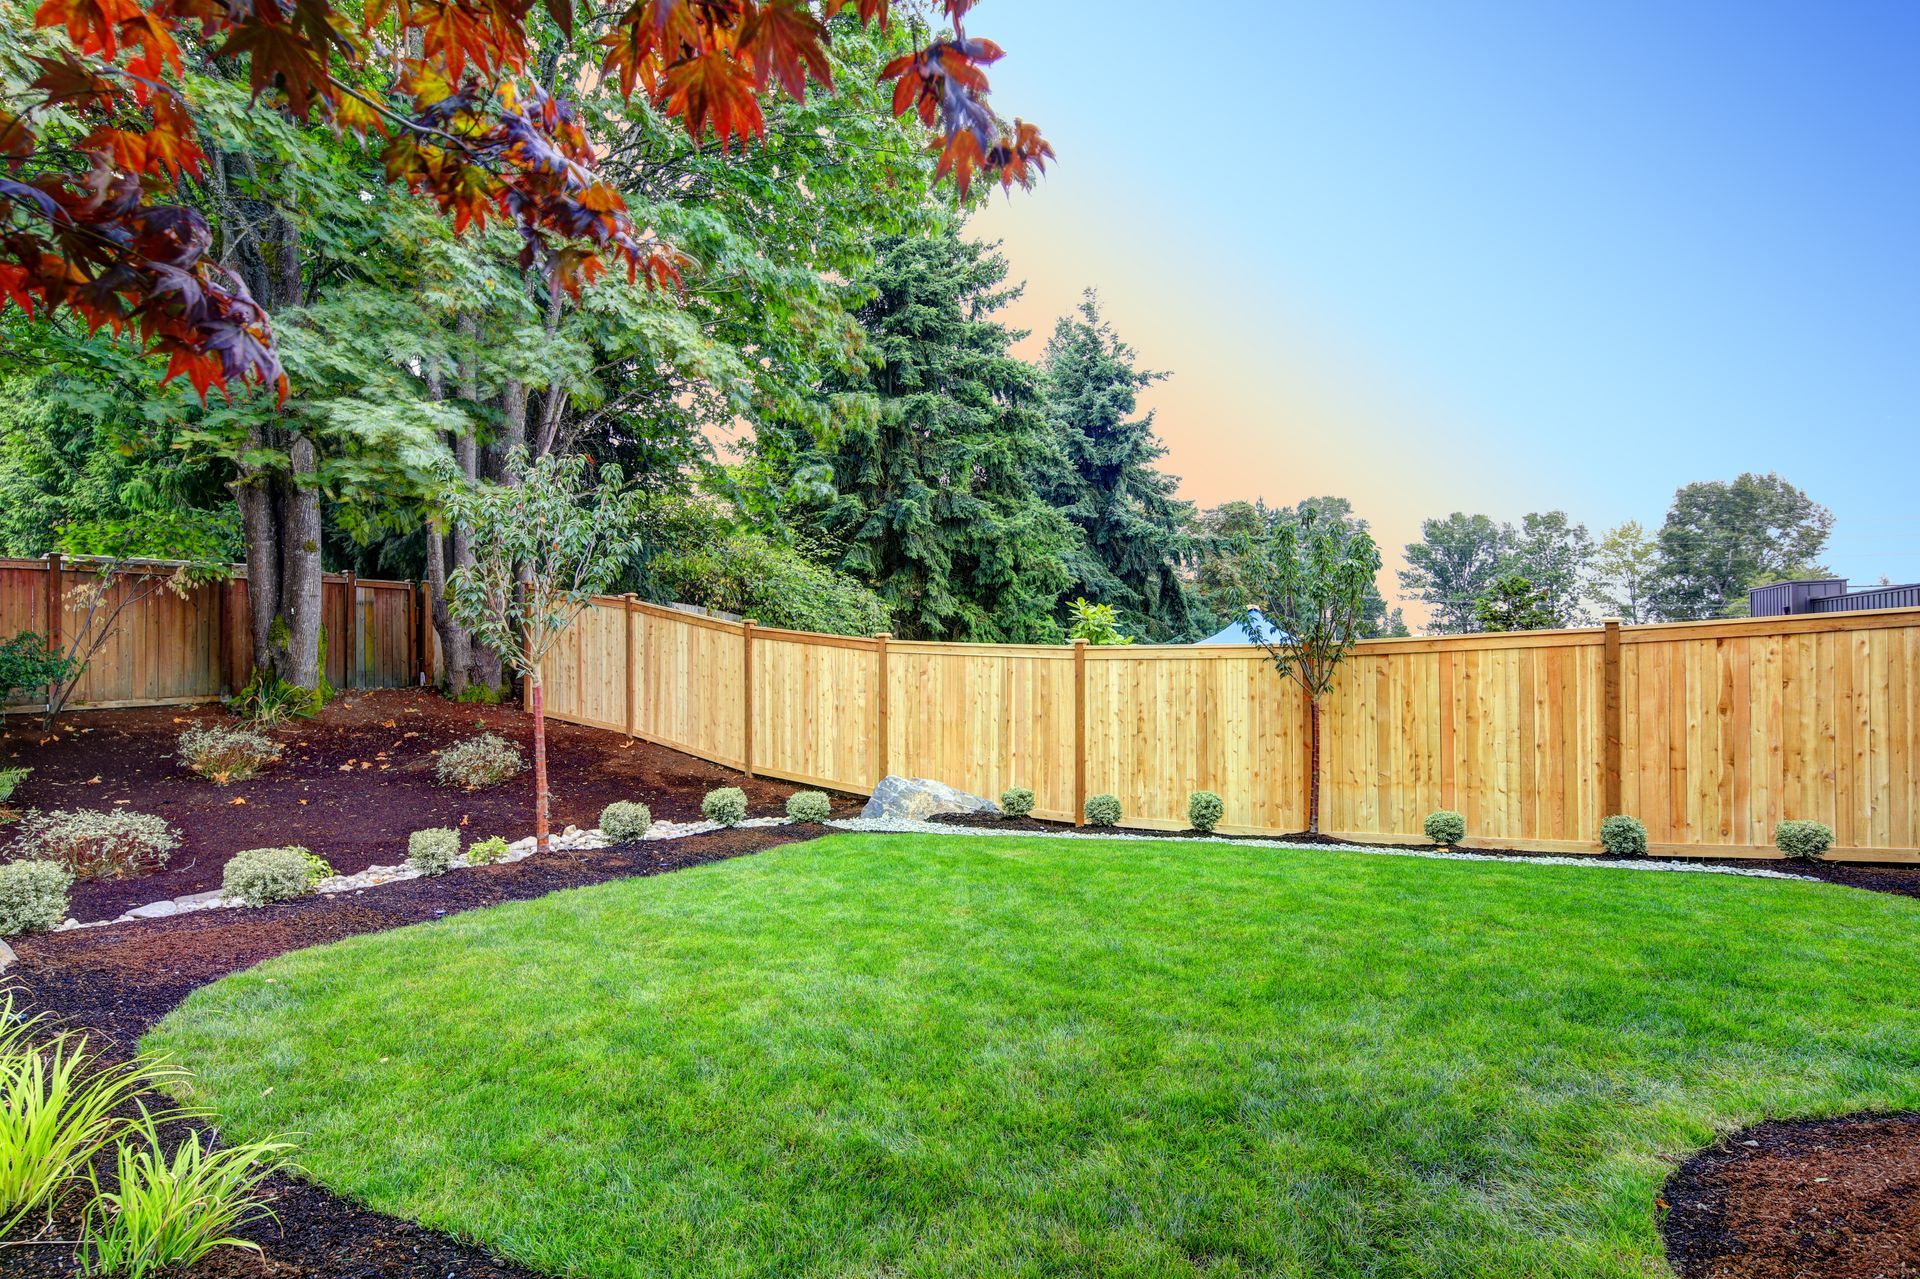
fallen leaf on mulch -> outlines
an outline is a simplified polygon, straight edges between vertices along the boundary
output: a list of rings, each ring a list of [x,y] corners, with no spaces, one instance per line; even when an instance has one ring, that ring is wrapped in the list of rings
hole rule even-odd
[[[389,729],[397,727],[397,721],[393,719],[389,719],[382,722],[382,727],[389,728]]]
[[[242,806],[247,804],[247,800],[243,797],[236,797],[229,801],[230,806]]]
[[[102,784],[103,778],[99,775],[95,775],[87,780],[84,784],[91,785],[97,785]]]

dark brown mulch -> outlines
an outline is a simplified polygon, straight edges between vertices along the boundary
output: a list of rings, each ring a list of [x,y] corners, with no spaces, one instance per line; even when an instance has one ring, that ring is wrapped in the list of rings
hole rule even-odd
[[[0,734],[0,764],[25,764],[36,770],[14,796],[15,805],[42,808],[133,808],[167,817],[184,835],[166,870],[128,880],[80,883],[73,890],[73,915],[83,921],[113,918],[131,907],[219,887],[225,860],[239,849],[302,844],[344,873],[403,860],[409,833],[431,826],[457,826],[470,840],[498,834],[513,840],[532,831],[533,795],[530,771],[487,791],[470,792],[438,786],[432,777],[436,752],[486,730],[515,741],[531,756],[531,719],[515,707],[462,706],[422,690],[387,690],[342,696],[317,717],[274,732],[286,748],[283,759],[253,779],[222,786],[200,779],[177,762],[175,738],[197,719],[237,723],[216,707],[91,711],[64,716],[53,735],[15,717]],[[554,827],[596,825],[600,809],[617,798],[645,802],[657,819],[697,820],[702,797],[715,786],[742,785],[755,815],[777,815],[796,786],[741,775],[660,746],[597,730],[549,721],[548,732]],[[854,812],[855,800],[836,802],[836,814]],[[0,825],[0,851],[11,841]]]
[[[276,955],[346,937],[431,920],[450,913],[544,895],[550,891],[703,864],[819,835],[817,827],[778,826],[729,830],[672,841],[645,842],[576,854],[564,853],[247,911],[208,911],[167,919],[22,938],[14,945],[21,963],[10,974],[36,1008],[56,1014],[67,1024],[109,1036],[114,1053],[131,1052],[139,1036],[197,987]],[[292,1177],[276,1176],[269,1187],[278,1223],[264,1223],[246,1232],[267,1250],[267,1264],[249,1252],[225,1249],[181,1279],[450,1279],[532,1279],[534,1274],[426,1227],[383,1215]],[[75,1270],[71,1246],[0,1247],[0,1273],[12,1279],[73,1279]],[[77,1221],[73,1210],[64,1210],[45,1237],[71,1240]]]
[[[1687,1161],[1670,1176],[1662,1197],[1667,1210],[1662,1229],[1669,1259],[1685,1279],[1907,1279],[1920,1275],[1920,1114],[1898,1114],[1819,1121],[1768,1121],[1733,1136]]]

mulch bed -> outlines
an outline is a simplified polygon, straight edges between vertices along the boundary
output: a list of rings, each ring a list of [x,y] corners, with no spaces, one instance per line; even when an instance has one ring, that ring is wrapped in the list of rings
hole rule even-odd
[[[72,894],[74,917],[86,921],[114,918],[132,907],[220,887],[225,860],[239,850],[298,843],[323,857],[342,875],[404,860],[407,835],[425,827],[456,826],[469,841],[497,834],[514,840],[533,831],[532,770],[492,789],[470,793],[434,782],[435,752],[488,730],[520,745],[531,760],[531,719],[515,707],[458,706],[428,691],[384,690],[341,696],[317,717],[272,732],[286,752],[256,778],[221,786],[197,777],[177,761],[175,741],[194,721],[238,722],[215,706],[79,712],[63,717],[52,735],[17,715],[0,732],[0,765],[26,764],[35,770],[11,801],[17,808],[129,808],[161,815],[181,830],[183,842],[163,872],[124,880],[76,884]],[[750,778],[666,748],[599,730],[548,721],[553,828],[596,826],[601,808],[615,800],[640,800],[661,820],[697,820],[702,796],[717,786],[739,785],[747,791],[752,815],[780,814],[795,785]],[[839,801],[836,816],[856,811],[857,801]],[[0,826],[0,852],[10,840]]]
[[[1669,1258],[1685,1279],[1898,1279],[1920,1275],[1920,1114],[1900,1114],[1819,1121],[1769,1121],[1739,1133],[1684,1163],[1670,1178],[1662,1195],[1668,1211],[1662,1226]]]

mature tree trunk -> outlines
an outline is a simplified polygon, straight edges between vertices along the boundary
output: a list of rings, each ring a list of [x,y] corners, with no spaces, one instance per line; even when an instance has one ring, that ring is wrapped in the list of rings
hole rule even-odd
[[[478,410],[480,406],[477,347],[479,339],[479,321],[473,312],[462,312],[457,319],[458,330],[462,340],[459,359],[459,392],[461,399]],[[501,657],[482,643],[469,639],[469,679],[491,688],[499,689],[504,678]],[[456,440],[456,455],[461,471],[470,484],[480,479],[480,443],[474,431],[470,428]],[[475,560],[467,529],[456,526],[453,530],[453,569],[471,568]]]
[[[468,685],[471,672],[471,637],[468,631],[453,621],[448,610],[446,590],[448,576],[447,537],[430,523],[426,530],[426,563],[432,623],[439,638],[447,693],[454,697],[462,696]],[[430,363],[426,373],[429,396],[436,401],[444,398],[444,380],[437,363]]]

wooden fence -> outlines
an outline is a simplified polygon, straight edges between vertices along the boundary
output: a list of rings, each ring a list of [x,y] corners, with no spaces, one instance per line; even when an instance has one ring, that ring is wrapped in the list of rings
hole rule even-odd
[[[1920,609],[1865,613],[1366,642],[1350,658],[1323,717],[1322,829],[1358,840],[1417,840],[1428,811],[1458,808],[1478,843],[1552,851],[1594,851],[1601,818],[1624,811],[1645,821],[1656,851],[1768,857],[1774,823],[1787,817],[1825,820],[1836,829],[1838,857],[1920,862]],[[721,621],[620,598],[599,599],[554,649],[546,668],[548,711],[557,718],[624,732],[732,767],[863,794],[885,773],[932,777],[989,797],[1014,784],[1033,788],[1040,816],[1074,818],[1089,793],[1118,795],[1131,828],[1184,829],[1189,792],[1210,789],[1225,799],[1224,832],[1277,834],[1305,826],[1307,750],[1305,702],[1258,650],[1236,647],[982,646],[813,635]]]
[[[149,591],[122,612],[112,635],[92,660],[69,704],[71,709],[180,704],[210,700],[232,692],[249,677],[251,663],[246,574],[239,568],[231,581],[194,588],[184,598],[165,588]],[[360,579],[351,574],[329,574],[323,579],[322,600],[328,679],[340,688],[400,687],[416,682],[435,649],[417,587],[409,582]],[[66,560],[56,556],[38,560],[0,559],[0,639],[28,629],[50,638],[62,649],[87,619],[73,592],[99,570],[98,562]],[[115,574],[103,617],[118,599],[172,573],[177,565],[143,561]]]

